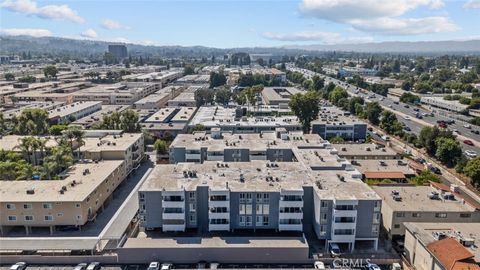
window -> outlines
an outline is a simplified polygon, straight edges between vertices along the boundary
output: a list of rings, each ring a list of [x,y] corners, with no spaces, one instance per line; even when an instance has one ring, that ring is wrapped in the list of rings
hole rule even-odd
[[[376,235],[377,234],[378,234],[379,227],[377,226],[379,225],[373,225],[372,228],[372,234]]]
[[[268,226],[269,224],[269,217],[268,216],[264,216],[263,219],[263,226]]]
[[[23,207],[25,209],[32,209],[32,204],[24,204]]]
[[[471,214],[469,213],[461,213],[460,216],[460,218],[470,218],[471,216]]]
[[[196,196],[195,192],[189,192],[189,199],[191,200],[195,200],[196,197],[195,194]]]
[[[53,216],[51,215],[46,215],[45,217],[44,215],[44,220],[47,221],[53,221]]]
[[[421,214],[419,213],[412,213],[412,217],[417,218],[421,217]]]
[[[44,203],[43,206],[44,209],[52,209],[52,204],[50,203]]]
[[[437,218],[446,218],[447,216],[447,214],[445,213],[436,213],[435,216]]]
[[[321,201],[321,207],[327,207],[328,205],[326,201]]]
[[[16,221],[16,219],[17,221],[16,216],[8,216],[8,221]]]
[[[405,213],[403,212],[398,212],[395,214],[397,215],[395,216],[400,218],[401,217],[405,217]]]
[[[15,208],[15,204],[13,204],[7,203],[6,205],[6,209],[10,210],[14,210]]]
[[[252,216],[246,216],[246,226],[252,226],[252,220],[253,222]]]
[[[31,215],[27,215],[24,217],[25,221],[33,221],[34,219],[35,218]]]
[[[262,226],[263,222],[263,217],[261,216],[256,216],[256,226]]]
[[[75,205],[76,208],[80,208],[82,206],[78,203],[76,204]]]
[[[195,225],[196,223],[196,215],[194,214],[190,214],[189,217],[190,224]]]
[[[400,224],[394,224],[394,228],[398,229],[399,227],[400,229]]]
[[[247,215],[251,215],[252,213],[252,205],[251,204],[247,204],[246,207],[246,213]]]
[[[58,218],[59,217],[63,217],[63,213],[57,213]]]
[[[194,203],[189,203],[189,208],[190,212],[195,212],[196,210],[196,204]]]
[[[269,208],[269,204],[264,204],[263,207],[263,214],[265,215],[269,215],[269,211],[270,213]]]
[[[246,217],[244,216],[240,216],[239,219],[239,226],[245,226],[246,221]]]

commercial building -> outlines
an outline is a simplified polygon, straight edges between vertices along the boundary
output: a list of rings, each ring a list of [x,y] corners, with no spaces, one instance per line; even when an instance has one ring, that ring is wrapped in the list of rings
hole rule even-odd
[[[441,96],[422,96],[421,99],[421,103],[424,104],[446,110],[456,112],[461,112],[467,109],[469,105],[462,104],[457,100],[446,100]]]
[[[448,227],[447,223],[465,223],[480,222],[480,208],[476,203],[469,200],[455,191],[455,187],[454,189],[446,191],[444,185],[433,183],[429,186],[374,186],[372,187],[383,200],[382,207],[382,224],[389,238],[397,238],[405,236],[405,222],[434,222],[443,224]]]
[[[50,121],[54,123],[71,122],[84,117],[102,109],[102,102],[98,101],[87,101],[85,102],[81,101],[77,102],[50,110],[48,113],[49,122]]]
[[[421,223],[411,222],[405,223],[406,233],[404,246],[405,250],[405,256],[408,261],[415,269],[422,270],[429,270],[433,269],[446,270],[480,270],[480,249],[477,248],[480,244],[480,223]]]
[[[157,111],[146,119],[141,123],[142,127],[155,137],[160,138],[174,138],[177,134],[186,132],[188,123],[196,112],[196,107],[167,107],[161,109]]]
[[[153,71],[136,73],[129,75],[124,76],[123,79],[130,82],[156,82],[165,85],[173,82],[179,78],[183,76],[183,69],[169,69],[171,70]]]
[[[187,75],[180,78],[176,80],[175,84],[190,85],[204,85],[208,86],[209,85],[210,75],[199,75],[195,74],[193,75]]]
[[[209,86],[196,85],[192,85],[194,86],[189,86],[179,94],[179,95],[172,99],[167,102],[168,106],[171,107],[177,107],[181,106],[192,107],[196,107],[195,92],[201,89],[204,89]]]
[[[297,117],[293,116],[283,116],[279,117],[263,116],[248,117],[244,115],[245,111],[241,109],[230,108],[211,106],[204,106],[199,108],[189,125],[189,127],[194,127],[197,125],[201,125],[207,130],[214,128],[219,128],[223,131],[231,131],[235,133],[259,133],[263,131],[274,131],[278,128],[282,127],[289,131],[297,131],[303,129]]]
[[[105,85],[99,85],[81,90],[74,93],[73,97],[75,101],[101,101],[105,105],[133,105],[137,101],[150,95],[161,89],[161,83],[128,82],[122,82],[120,83]]]
[[[264,102],[263,103],[267,105],[272,105],[279,106],[279,108],[288,108],[288,103],[290,99],[291,96],[298,93],[301,93],[302,91],[294,87],[266,87],[261,91],[262,98]]]
[[[320,135],[322,138],[329,139],[333,137],[340,137],[346,140],[356,141],[359,140],[366,140],[367,130],[367,124],[355,117],[346,112],[342,111],[335,107],[322,107],[317,120],[312,121],[312,131],[310,132]]]
[[[295,156],[280,162],[272,162],[264,155],[249,153],[250,162],[227,162],[230,143],[236,144],[245,134],[231,135],[223,134],[218,139],[215,134],[195,133],[190,144],[199,146],[204,143],[208,145],[207,155],[219,153],[215,159],[207,159],[201,163],[191,163],[200,160],[201,153],[188,153],[186,163],[156,166],[140,188],[139,195],[141,226],[147,229],[160,229],[164,232],[196,231],[200,234],[214,232],[218,233],[239,231],[243,233],[267,231],[274,232],[280,237],[287,236],[291,232],[315,231],[316,237],[327,246],[331,243],[337,243],[347,249],[353,250],[358,243],[364,243],[372,248],[377,248],[380,220],[381,198],[361,180],[361,175],[345,160],[333,154],[328,144],[317,135],[296,133],[272,133],[276,138],[264,135],[276,142],[282,139],[285,147],[290,143],[290,150]],[[254,151],[259,145],[263,150],[275,145],[253,141],[257,138],[261,141],[260,135],[250,134],[245,139],[245,144],[251,143]],[[225,139],[233,139],[226,136],[238,136],[225,146]],[[178,137],[176,141],[188,139]]]
[[[125,45],[119,44],[111,44],[113,45],[108,45],[108,52],[116,58],[122,60],[120,59],[124,59],[128,57],[127,49]]]

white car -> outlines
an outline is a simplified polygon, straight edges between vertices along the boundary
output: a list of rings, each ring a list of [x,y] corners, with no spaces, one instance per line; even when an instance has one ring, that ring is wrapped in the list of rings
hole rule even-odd
[[[465,150],[465,155],[468,157],[472,158],[477,157],[477,153],[475,151],[471,150]]]
[[[367,269],[370,270],[381,270],[381,269],[377,264],[369,263],[367,265]]]
[[[160,265],[159,262],[152,262],[148,265],[150,266],[146,269],[149,270],[159,270]]]
[[[27,266],[26,262],[17,262],[17,263],[11,266],[10,269],[11,270],[25,270]]]
[[[406,115],[407,116],[404,116],[405,121],[406,120],[410,120],[411,118],[410,117]]]
[[[462,127],[469,129],[471,128],[471,125],[470,124],[466,124]]]
[[[326,269],[325,266],[325,264],[321,261],[315,261],[314,266],[315,269]]]
[[[172,268],[172,264],[168,263],[163,263],[161,266],[161,270],[168,270]]]

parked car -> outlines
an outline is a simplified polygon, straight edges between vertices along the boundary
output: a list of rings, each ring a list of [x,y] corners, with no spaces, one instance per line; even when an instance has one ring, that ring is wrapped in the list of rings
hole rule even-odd
[[[369,263],[367,265],[367,269],[370,270],[381,270],[381,269],[377,264]]]
[[[10,270],[25,270],[27,266],[26,262],[18,262],[16,263],[10,267]]]
[[[480,135],[480,131],[478,130],[473,130],[473,128],[470,132],[478,135],[479,133]]]
[[[471,128],[471,125],[469,124],[464,124],[463,127],[469,129]]]
[[[326,269],[325,266],[325,264],[321,261],[315,261],[314,266],[315,269]]]
[[[472,141],[470,140],[464,140],[463,143],[467,145],[473,146],[474,145]]]
[[[404,106],[405,108],[409,108],[411,107],[407,104],[405,104]]]
[[[450,125],[455,123],[455,120],[451,119],[449,119],[445,121],[448,125]]]
[[[419,112],[419,108],[415,108],[413,109],[415,112]]]
[[[478,155],[477,154],[475,151],[471,150],[465,150],[465,154],[467,157],[474,158]]]
[[[87,270],[97,270],[101,269],[100,262],[93,262],[89,264],[87,268]]]
[[[404,129],[406,131],[411,131],[411,128],[407,126],[404,126],[403,130]]]
[[[74,269],[75,270],[86,270],[86,269],[88,265],[87,263],[80,263],[76,265]]]
[[[147,270],[159,270],[160,267],[160,263],[158,262],[150,262],[149,267],[148,266]]]
[[[410,120],[411,118],[407,115],[406,114],[403,118],[406,120]]]
[[[161,270],[170,270],[172,268],[172,264],[170,263],[163,263],[161,266]],[[203,269],[205,269],[204,267]]]
[[[337,257],[341,255],[341,251],[338,245],[339,244],[334,243],[330,243],[329,246],[329,250],[332,257]]]

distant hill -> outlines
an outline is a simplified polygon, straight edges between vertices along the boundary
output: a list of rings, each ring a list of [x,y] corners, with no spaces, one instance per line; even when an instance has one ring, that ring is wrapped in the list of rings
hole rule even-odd
[[[303,54],[316,55],[334,51],[341,52],[376,53],[415,53],[422,54],[457,53],[480,54],[480,40],[472,40],[468,41],[441,41],[419,42],[388,42],[353,44],[323,45],[293,45],[274,47],[256,47],[223,49],[200,46],[192,46],[188,47],[180,46],[149,46],[127,43],[129,54],[133,55],[154,56],[161,56],[171,58],[221,56],[228,53],[243,52],[258,54],[288,55]],[[53,37],[44,37],[38,38],[27,36],[10,36],[0,35],[0,54],[4,54],[19,53],[27,51],[38,54],[45,54],[53,56],[85,57],[102,56],[107,49],[109,44],[118,44],[114,42],[72,39]]]
[[[343,51],[366,52],[372,52],[385,53],[389,52],[394,53],[480,53],[480,40],[470,40],[468,41],[430,41],[408,42],[388,42],[372,43],[350,44],[326,45],[300,45],[284,46],[284,48],[291,49],[296,49],[314,51]]]

